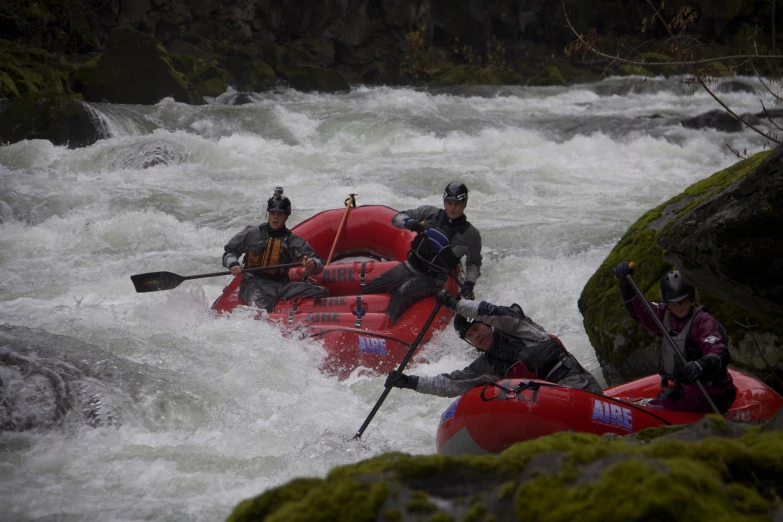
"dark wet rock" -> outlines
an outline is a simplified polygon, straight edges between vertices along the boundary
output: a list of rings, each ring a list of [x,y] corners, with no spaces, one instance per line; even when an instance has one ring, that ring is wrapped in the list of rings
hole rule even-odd
[[[250,104],[255,102],[251,94],[247,93],[237,93],[237,95],[230,99],[229,104],[232,105],[241,105]]]
[[[666,258],[698,287],[721,299],[738,304],[750,310],[773,317],[783,317],[783,218],[783,149],[779,148],[754,170],[720,191],[694,205],[668,225],[666,231],[659,236],[658,245],[667,251]]]
[[[732,116],[723,110],[716,109],[692,118],[685,119],[681,123],[684,127],[693,129],[712,128],[725,132],[739,132],[743,130],[744,125]]]
[[[305,92],[333,92],[350,90],[350,86],[338,71],[314,66],[302,65],[286,72],[286,76],[289,83],[292,88]]]
[[[70,149],[88,146],[109,135],[103,123],[95,111],[85,104],[72,98],[66,94],[49,92],[37,92],[28,94],[9,103],[0,113],[0,143],[12,143],[27,139],[46,139],[57,145],[67,145]]]
[[[719,83],[715,90],[720,93],[755,93],[756,89],[751,85],[739,80],[730,80]]]
[[[187,77],[175,70],[165,49],[155,41],[154,37],[128,28],[119,28],[112,31],[102,56],[86,64],[72,74],[71,85],[73,89],[82,93],[86,101],[133,104],[157,104],[162,98],[171,97],[177,101],[190,104],[203,103],[201,96],[195,92]]]

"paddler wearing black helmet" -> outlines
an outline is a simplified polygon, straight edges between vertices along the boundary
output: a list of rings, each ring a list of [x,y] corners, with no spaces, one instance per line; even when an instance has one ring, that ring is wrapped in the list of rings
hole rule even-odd
[[[271,312],[278,301],[297,298],[324,297],[330,293],[327,288],[302,282],[291,282],[288,277],[288,268],[247,272],[242,273],[243,269],[277,265],[303,261],[307,274],[319,274],[323,269],[323,264],[309,243],[289,230],[285,225],[292,211],[291,201],[283,194],[283,187],[276,187],[272,196],[267,201],[267,223],[256,226],[249,226],[236,235],[225,245],[222,263],[235,275],[243,274],[238,296],[246,303]],[[244,256],[241,265],[239,259]]]
[[[454,272],[461,259],[465,257],[465,273],[460,289],[460,295],[473,299],[475,283],[480,276],[480,269],[482,262],[480,233],[467,219],[464,212],[468,202],[468,187],[462,182],[451,182],[445,187],[443,195],[443,208],[426,205],[400,212],[392,218],[392,224],[396,227],[410,230],[416,233],[407,256],[406,261],[388,271],[363,288],[363,294],[392,293],[386,312],[393,323],[416,301],[434,295],[443,288],[448,275]]]
[[[519,378],[543,380],[601,395],[602,389],[592,374],[583,368],[573,355],[568,352],[558,338],[548,333],[523,312],[519,305],[499,306],[487,302],[454,298],[445,289],[436,295],[436,299],[444,306],[456,312],[454,320],[454,327],[460,337],[476,348],[481,354],[465,369],[432,377],[390,373],[385,386],[413,389],[418,392],[446,397],[453,397],[461,395],[473,387],[506,378]]]

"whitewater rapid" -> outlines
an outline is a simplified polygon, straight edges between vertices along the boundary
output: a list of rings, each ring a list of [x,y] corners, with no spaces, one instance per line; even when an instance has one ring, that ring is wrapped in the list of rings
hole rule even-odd
[[[440,205],[444,185],[459,180],[470,188],[467,217],[482,233],[484,262],[476,296],[499,304],[517,303],[550,332],[558,335],[586,368],[603,380],[576,306],[581,290],[619,238],[638,217],[695,182],[738,161],[729,149],[759,151],[765,143],[749,131],[731,134],[682,128],[679,121],[718,108],[705,93],[690,94],[676,79],[610,78],[604,82],[567,88],[475,87],[430,91],[407,88],[357,88],[346,94],[326,95],[284,91],[252,95],[253,104],[232,105],[237,93],[229,92],[201,107],[164,100],[154,106],[91,105],[112,136],[76,151],[38,140],[0,146],[0,375],[7,426],[38,425],[38,429],[0,431],[0,503],[9,520],[120,520],[212,521],[224,519],[239,501],[299,476],[324,476],[331,468],[388,452],[433,454],[438,418],[452,400],[394,389],[360,442],[350,441],[383,390],[383,377],[355,376],[343,382],[317,371],[325,351],[314,341],[292,341],[245,310],[228,317],[211,317],[207,310],[229,279],[222,277],[189,281],[170,291],[137,295],[128,276],[160,269],[186,275],[219,271],[223,245],[243,227],[263,221],[266,200],[278,184],[293,201],[291,226],[322,210],[340,207],[351,192],[360,204],[384,204],[400,210],[425,204]],[[410,368],[411,373],[433,375],[465,367],[476,354],[448,328],[423,349],[430,362]],[[738,112],[759,112],[758,95],[731,92],[722,96]],[[98,400],[94,423],[82,413]],[[57,413],[65,392],[72,409]]]

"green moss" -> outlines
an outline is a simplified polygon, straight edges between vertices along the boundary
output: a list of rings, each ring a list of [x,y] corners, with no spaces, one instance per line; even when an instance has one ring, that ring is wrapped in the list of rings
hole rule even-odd
[[[635,281],[649,299],[659,300],[659,281],[672,267],[664,258],[664,251],[656,246],[658,236],[667,233],[677,218],[755,169],[770,152],[764,152],[738,163],[688,187],[685,191],[646,213],[629,228],[585,286],[579,299],[578,306],[584,318],[585,330],[596,353],[608,382],[612,384],[647,375],[656,371],[658,340],[629,317],[622,303],[612,269],[620,261],[635,261],[638,265],[634,274]],[[748,333],[735,324],[734,318],[743,318],[749,315],[744,309],[729,303],[718,304],[709,296],[702,293],[702,300],[727,328],[734,345]],[[783,324],[780,320],[753,315],[764,330],[783,333]],[[661,220],[666,209],[667,217]],[[657,219],[667,223],[658,224]]]
[[[389,454],[332,470],[326,479],[299,479],[240,504],[231,515],[229,522],[257,520],[278,521],[328,520],[369,521],[377,518],[395,522],[406,519],[400,507],[417,520],[446,521],[456,516],[437,507],[429,498],[437,493],[426,491],[426,483],[442,484],[446,477],[457,484],[466,482],[452,471],[466,467],[485,470],[482,476],[507,477],[510,481],[479,494],[469,493],[470,506],[462,519],[469,522],[492,521],[507,509],[507,502],[486,504],[479,500],[506,490],[518,520],[566,521],[647,520],[745,521],[768,520],[768,513],[780,504],[776,491],[783,476],[783,432],[747,433],[738,439],[715,437],[693,442],[659,439],[643,445],[631,444],[625,440],[606,440],[590,434],[562,433],[516,444],[499,456],[449,457],[416,456]],[[558,452],[563,458],[546,473],[520,480],[527,463],[534,457]],[[407,480],[418,485],[404,506],[395,506],[389,492]],[[458,498],[448,498],[456,506]]]
[[[639,65],[626,64],[622,64],[618,69],[621,74],[626,75],[636,75],[648,77],[652,77],[656,75],[647,68]]]
[[[274,488],[257,497],[243,501],[236,507],[228,518],[226,522],[248,522],[258,520],[263,520],[288,503],[297,501],[304,497],[309,492],[323,483],[322,479],[301,478],[290,481],[286,485]]]
[[[656,427],[649,428],[628,436],[631,439],[643,442],[653,440],[659,437],[683,430],[683,426],[672,426],[664,425]]]
[[[437,506],[430,501],[427,493],[423,491],[414,491],[411,497],[405,507],[407,512],[418,513],[432,513],[438,510]]]
[[[344,480],[333,482],[326,482],[314,479],[300,479],[293,484],[277,488],[254,499],[241,503],[228,518],[228,522],[246,522],[254,520],[264,520],[268,522],[313,522],[339,520],[355,522],[369,522],[375,520],[376,514],[386,498],[388,487],[385,483],[376,483],[369,486],[350,480]]]
[[[464,518],[464,522],[481,522],[486,514],[486,507],[482,504],[476,504],[471,507],[466,513]]]
[[[404,518],[402,513],[398,510],[388,510],[383,513],[384,519],[388,522],[403,522]]]
[[[112,31],[104,53],[97,61],[93,60],[74,73],[71,84],[73,89],[81,92],[87,101],[105,101],[113,103],[155,104],[165,97],[171,97],[177,101],[185,103],[203,103],[203,99],[195,90],[186,76],[174,68],[167,52],[152,36],[127,28],[117,28]]]
[[[569,84],[557,66],[546,66],[537,74],[531,78],[530,85],[539,86],[566,86]]]

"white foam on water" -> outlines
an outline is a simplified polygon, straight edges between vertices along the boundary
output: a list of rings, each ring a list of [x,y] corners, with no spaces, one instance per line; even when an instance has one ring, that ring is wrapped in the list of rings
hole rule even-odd
[[[357,204],[381,204],[402,210],[425,204],[440,206],[443,186],[456,179],[470,186],[467,216],[482,232],[484,261],[476,296],[498,304],[519,303],[530,316],[564,341],[581,363],[600,378],[600,370],[576,305],[582,289],[619,238],[638,217],[695,182],[737,161],[728,148],[760,150],[764,141],[750,134],[686,129],[678,121],[717,108],[706,94],[686,95],[675,79],[620,79],[569,88],[478,87],[432,93],[408,88],[360,88],[337,96],[286,91],[254,95],[251,105],[231,106],[221,97],[202,107],[165,100],[150,107],[94,105],[106,116],[113,137],[74,151],[38,139],[0,147],[0,274],[0,324],[31,329],[18,342],[49,332],[85,343],[81,363],[117,391],[124,414],[122,426],[0,434],[0,500],[14,521],[45,517],[80,520],[212,520],[225,518],[238,501],[299,476],[324,476],[331,468],[390,451],[432,454],[439,417],[453,400],[394,389],[359,442],[351,440],[382,393],[385,378],[356,372],[345,382],[319,372],[326,350],[315,341],[286,338],[275,326],[253,319],[256,311],[246,308],[215,318],[207,309],[230,279],[224,276],[186,281],[174,290],[136,294],[129,275],[159,271],[190,275],[218,272],[224,244],[245,226],[259,224],[274,186],[283,186],[293,203],[291,226],[324,209],[341,208],[349,193],[357,193]],[[428,376],[464,368],[478,355],[448,327],[424,347],[409,372]],[[742,111],[760,111],[756,95],[732,93],[723,96]]]

